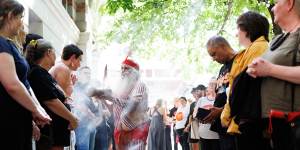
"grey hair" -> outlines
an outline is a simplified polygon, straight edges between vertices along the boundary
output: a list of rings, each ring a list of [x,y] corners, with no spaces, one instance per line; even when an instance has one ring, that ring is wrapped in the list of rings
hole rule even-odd
[[[215,47],[224,46],[231,47],[227,40],[221,36],[217,35],[216,35],[212,37],[208,40],[208,41],[206,45],[207,48],[211,48]]]
[[[47,41],[43,39],[39,39],[37,40],[33,40],[27,45],[26,50],[25,56],[29,64],[35,64],[42,58],[43,58],[45,53],[49,50],[53,50],[53,47],[50,42]]]

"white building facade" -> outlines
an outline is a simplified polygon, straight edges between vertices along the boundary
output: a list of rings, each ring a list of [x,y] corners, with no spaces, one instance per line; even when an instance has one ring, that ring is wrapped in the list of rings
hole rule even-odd
[[[75,44],[79,46],[85,53],[91,45],[91,37],[87,28],[88,24],[86,20],[88,13],[88,1],[84,0],[18,0],[25,8],[25,15],[23,20],[25,27],[25,31],[28,33],[33,33],[38,34],[42,36],[47,40],[51,42],[55,49],[58,56],[60,56],[63,47],[68,44]],[[83,65],[86,61],[86,54],[83,58]]]

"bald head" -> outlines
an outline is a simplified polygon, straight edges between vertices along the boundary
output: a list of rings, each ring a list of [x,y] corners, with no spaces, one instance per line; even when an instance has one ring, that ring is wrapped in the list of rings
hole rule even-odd
[[[207,50],[209,54],[213,59],[213,60],[218,62],[219,63],[223,64],[231,60],[233,57],[235,55],[233,50],[230,45],[226,39],[220,36],[212,36],[208,41],[206,45],[207,49]]]

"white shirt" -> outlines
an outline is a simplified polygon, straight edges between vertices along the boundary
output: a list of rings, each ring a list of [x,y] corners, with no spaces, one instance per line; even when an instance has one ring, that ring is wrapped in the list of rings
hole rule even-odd
[[[182,107],[184,106],[180,106],[177,111],[176,114],[182,112],[183,114],[183,119],[179,121],[176,121],[175,129],[180,129],[185,128],[185,125],[187,121],[189,113],[190,107],[190,105],[186,104],[186,106]]]
[[[210,130],[210,128],[211,124],[205,124],[199,123],[199,134],[201,138],[206,139],[219,139],[219,137],[218,133]],[[203,108],[208,109],[212,107],[213,107],[214,101],[215,100],[210,100],[206,97],[201,97],[203,98],[199,99],[195,107],[195,110],[198,110],[198,108]],[[194,112],[193,116],[195,114]]]

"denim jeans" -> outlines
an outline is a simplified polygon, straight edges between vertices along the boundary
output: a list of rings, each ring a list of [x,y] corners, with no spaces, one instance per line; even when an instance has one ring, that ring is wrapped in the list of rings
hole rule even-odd
[[[94,137],[96,130],[94,129],[88,129],[88,128],[83,126],[79,126],[75,131],[76,135],[76,150],[92,150],[94,149],[90,149],[94,147],[93,143],[94,143],[95,138]]]
[[[98,127],[97,125],[96,132],[95,141],[95,145],[94,150],[107,150],[109,146],[109,138],[108,134],[109,129],[106,123],[106,121],[103,121]]]
[[[108,117],[107,123],[109,130],[108,134],[109,144],[112,144],[112,150],[116,150],[116,148],[114,138],[114,118],[112,114],[109,118]]]

